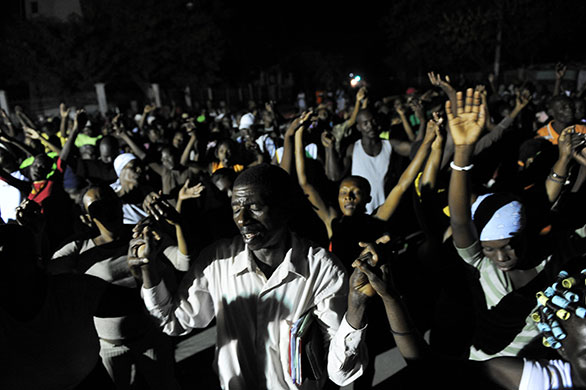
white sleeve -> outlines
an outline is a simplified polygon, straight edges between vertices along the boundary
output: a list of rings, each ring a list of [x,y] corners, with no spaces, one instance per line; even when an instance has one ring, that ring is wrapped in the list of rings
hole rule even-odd
[[[172,335],[183,335],[188,333],[191,329],[198,328],[202,328],[208,325],[214,317],[214,307],[212,298],[207,287],[207,280],[203,275],[192,268],[188,274],[184,277],[174,297],[170,294],[163,280],[158,285],[148,289],[143,287],[142,292],[145,305],[149,312],[159,324],[165,333]]]
[[[572,388],[571,369],[569,363],[561,360],[550,360],[545,364],[538,361],[533,361],[524,359],[524,364],[523,371],[519,387],[519,390],[539,390],[562,389]]]
[[[327,369],[329,378],[339,386],[344,386],[352,382],[362,375],[368,362],[368,356],[365,341],[365,328],[356,330],[348,323],[344,314],[347,308],[348,280],[347,276],[336,268],[323,267],[322,271],[328,283],[324,284],[325,288],[316,295],[316,307],[314,312],[325,328],[329,344],[327,358]]]
[[[366,327],[356,330],[348,323],[345,314],[333,339],[331,339],[328,357],[328,375],[333,382],[340,386],[344,386],[354,381],[362,375],[368,362],[368,355],[365,342],[365,333]]]
[[[190,256],[182,254],[177,246],[175,245],[173,246],[169,246],[165,248],[163,252],[164,254],[175,268],[179,271],[185,272],[189,270],[190,262]]]

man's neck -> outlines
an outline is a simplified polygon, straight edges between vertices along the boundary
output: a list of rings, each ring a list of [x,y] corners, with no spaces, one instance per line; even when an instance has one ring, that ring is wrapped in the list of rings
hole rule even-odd
[[[566,123],[555,120],[553,121],[552,121],[551,125],[555,131],[559,134],[567,127],[571,125],[570,123]]]
[[[362,142],[362,146],[365,152],[371,156],[377,156],[380,151],[382,147],[382,142],[380,138],[378,137],[373,138],[369,137],[362,137],[361,142]]]
[[[275,245],[269,247],[256,250],[251,250],[259,267],[268,279],[272,274],[272,273],[284,260],[286,254],[291,247],[291,239],[288,230],[284,230],[280,235],[280,238]]]

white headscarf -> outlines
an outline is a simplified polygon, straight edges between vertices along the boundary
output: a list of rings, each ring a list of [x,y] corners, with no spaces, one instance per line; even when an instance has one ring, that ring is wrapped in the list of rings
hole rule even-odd
[[[252,113],[249,113],[242,115],[241,120],[240,118],[239,130],[252,127],[253,124],[255,119],[254,115]]]
[[[136,157],[135,155],[131,153],[124,153],[119,155],[118,155],[115,159],[113,163],[115,171],[118,177],[120,177],[122,171],[125,166],[131,161],[137,158]]]
[[[511,201],[498,209],[491,217],[484,227],[480,233],[479,231],[481,241],[488,241],[506,239],[511,238],[522,230],[524,224],[523,207],[521,203],[517,201]],[[474,219],[476,211],[482,202],[489,196],[494,195],[493,193],[479,196],[473,204],[471,210],[472,218]]]

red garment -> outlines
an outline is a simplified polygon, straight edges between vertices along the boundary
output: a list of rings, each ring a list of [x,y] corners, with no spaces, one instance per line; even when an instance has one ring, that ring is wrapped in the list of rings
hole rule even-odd
[[[43,202],[52,194],[55,182],[60,182],[64,168],[63,170],[63,164],[61,158],[57,158],[57,168],[54,174],[49,178],[44,180],[38,181],[34,181],[32,184],[32,189],[27,198],[34,201],[43,207]]]

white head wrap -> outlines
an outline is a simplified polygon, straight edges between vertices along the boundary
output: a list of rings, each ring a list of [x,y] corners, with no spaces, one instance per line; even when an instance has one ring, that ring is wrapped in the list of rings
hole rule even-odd
[[[137,158],[136,157],[135,155],[131,153],[124,153],[119,155],[115,158],[115,159],[113,163],[115,171],[118,177],[120,177],[120,175],[124,167],[131,161]]]
[[[250,128],[253,124],[255,119],[254,115],[252,113],[243,114],[240,120],[239,129],[241,130],[246,128]]]
[[[507,239],[512,237],[523,229],[524,222],[523,207],[521,203],[515,200],[514,200],[499,208],[491,217],[484,227],[480,233],[479,231],[481,241],[487,241]],[[489,196],[495,194],[486,194],[478,197],[471,207],[472,218],[474,219],[476,211],[482,202]]]

